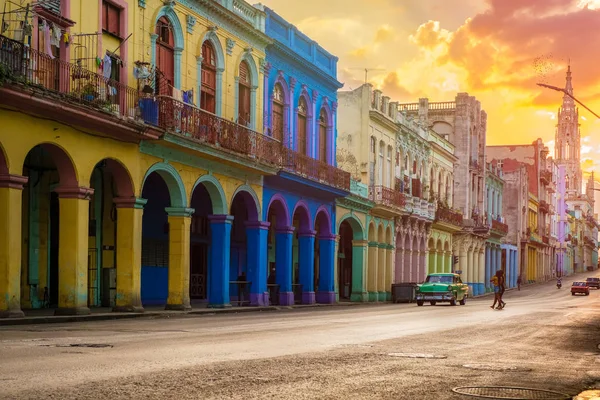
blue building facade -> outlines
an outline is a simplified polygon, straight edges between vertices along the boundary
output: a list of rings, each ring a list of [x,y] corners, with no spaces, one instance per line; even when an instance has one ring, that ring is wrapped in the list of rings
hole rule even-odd
[[[266,33],[275,42],[267,47],[265,64],[264,133],[284,143],[283,167],[277,175],[265,177],[263,188],[263,218],[267,232],[268,293],[271,303],[292,304],[332,303],[336,301],[335,282],[336,250],[335,199],[349,195],[350,175],[336,167],[336,124],[337,90],[343,86],[337,79],[337,59],[269,8],[263,7],[266,14]]]

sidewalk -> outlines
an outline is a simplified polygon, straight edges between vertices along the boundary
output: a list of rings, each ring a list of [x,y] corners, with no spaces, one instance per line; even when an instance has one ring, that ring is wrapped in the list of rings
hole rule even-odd
[[[296,305],[288,306],[235,307],[221,308],[208,308],[201,305],[189,311],[180,311],[164,310],[164,308],[153,306],[145,307],[145,312],[141,313],[112,312],[109,307],[91,308],[91,314],[87,315],[57,316],[54,315],[54,309],[46,309],[24,310],[26,316],[22,318],[10,318],[0,319],[0,326],[23,325],[77,322],[99,321],[108,320],[143,318],[174,318],[191,315],[213,315],[286,310],[308,309],[315,308],[326,308],[352,306],[362,306],[382,304],[387,303],[363,303],[341,302],[339,303],[329,304]]]

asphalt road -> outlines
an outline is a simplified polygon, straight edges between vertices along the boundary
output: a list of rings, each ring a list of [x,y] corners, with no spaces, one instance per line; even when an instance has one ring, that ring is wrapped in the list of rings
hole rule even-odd
[[[570,296],[568,277],[559,291],[551,282],[505,293],[506,308],[500,311],[490,310],[491,298],[469,300],[465,306],[442,305],[418,307],[414,304],[390,304],[209,316],[194,316],[81,323],[0,327],[0,399],[43,398],[76,399],[263,399],[461,399],[466,397],[451,392],[452,388],[460,386],[514,386],[554,390],[573,395],[600,380],[600,291],[592,291],[590,296]],[[392,357],[390,352],[421,358]]]

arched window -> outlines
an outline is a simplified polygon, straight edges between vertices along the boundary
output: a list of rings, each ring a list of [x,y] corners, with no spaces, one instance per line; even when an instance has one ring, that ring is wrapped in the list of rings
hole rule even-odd
[[[297,146],[297,150],[300,154],[307,155],[307,148],[306,144],[307,138],[307,114],[308,110],[307,105],[305,98],[301,96],[299,101],[298,108],[298,115]]]
[[[212,113],[215,113],[216,101],[216,59],[214,47],[209,41],[205,41],[202,46],[202,82],[200,104],[201,108]]]
[[[319,118],[319,153],[318,159],[323,162],[327,163],[327,116],[326,111],[322,108]]]
[[[251,122],[251,80],[249,67],[246,61],[241,61],[239,68],[239,77],[238,92],[239,96],[238,101],[238,123],[245,126],[250,126]]]
[[[161,95],[172,95],[172,89],[174,82],[174,35],[172,26],[166,17],[163,16],[158,20],[155,33],[158,35],[156,46],[156,65],[161,73],[157,74],[156,91]]]
[[[274,88],[273,95],[273,117],[272,130],[273,128],[272,136],[279,141],[283,141],[284,129],[284,93],[281,84],[276,83]]]

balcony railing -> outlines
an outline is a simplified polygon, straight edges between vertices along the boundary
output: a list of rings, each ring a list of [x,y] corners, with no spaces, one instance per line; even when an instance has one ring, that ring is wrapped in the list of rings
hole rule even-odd
[[[492,220],[492,227],[491,225],[492,230],[506,234],[508,233],[508,225],[500,221],[496,220]]]
[[[279,151],[284,154],[283,159],[283,168],[316,181],[321,182],[340,189],[350,191],[350,183],[351,175],[350,173],[321,161],[299,153],[283,146]]]
[[[0,35],[0,64],[3,68],[1,79],[27,84],[32,87],[51,92],[70,102],[77,103],[130,118],[137,118],[139,91],[97,73],[85,69],[75,64],[65,62],[33,49],[21,43]]]
[[[453,210],[449,208],[439,204],[435,214],[435,221],[443,222],[447,223],[452,224],[459,227],[463,225],[463,217],[462,213]]]
[[[152,99],[145,105],[149,107],[158,107],[158,126],[174,134],[190,138],[198,142],[227,150],[247,156],[257,161],[278,166],[282,163],[282,146],[279,141],[254,131],[246,127],[227,120],[189,104],[184,103],[167,96],[157,96],[155,106]]]
[[[400,208],[404,208],[406,204],[406,199],[403,193],[383,186],[373,186],[369,188],[369,199],[374,202],[378,204],[382,204],[386,206]]]

